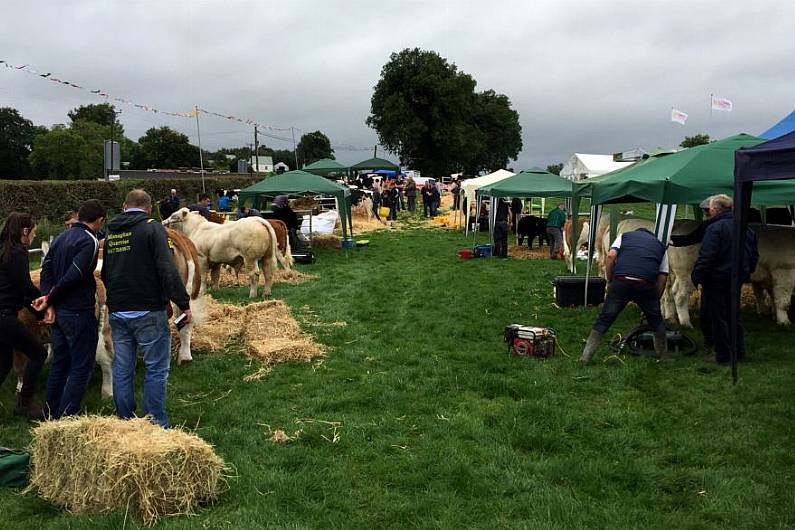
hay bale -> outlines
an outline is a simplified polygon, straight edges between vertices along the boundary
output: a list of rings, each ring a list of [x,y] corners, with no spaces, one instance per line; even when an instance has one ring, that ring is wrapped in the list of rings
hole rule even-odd
[[[176,429],[166,430],[143,419],[122,420],[113,417],[81,416],[40,423],[32,432],[30,489],[50,502],[73,513],[98,513],[123,509],[136,515],[147,525],[153,525],[160,517],[195,513],[198,506],[214,501],[219,495],[226,466],[210,445],[195,435]]]
[[[263,366],[260,375],[267,374],[271,366],[278,363],[294,361],[307,362],[323,354],[323,350],[314,341],[311,336],[304,334],[293,317],[287,304],[280,300],[263,301],[242,306],[223,304],[206,294],[206,322],[195,326],[192,338],[192,346],[200,350],[220,350],[233,343],[241,345],[247,356],[260,362]]]
[[[508,247],[508,255],[513,258],[519,259],[536,260],[542,260],[549,259],[549,247],[535,247],[531,249],[526,246],[513,245]]]
[[[330,234],[332,235],[315,235],[312,239],[312,247],[316,249],[323,248],[328,248],[337,249],[341,248],[341,236]]]

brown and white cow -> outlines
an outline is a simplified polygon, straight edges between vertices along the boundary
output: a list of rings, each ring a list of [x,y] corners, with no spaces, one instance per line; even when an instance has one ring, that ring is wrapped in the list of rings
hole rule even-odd
[[[191,338],[193,329],[196,324],[201,323],[205,316],[204,305],[205,301],[201,293],[201,273],[199,256],[195,246],[190,239],[180,232],[166,228],[172,249],[174,262],[191,299],[192,321],[179,330],[180,344],[178,355],[178,364],[191,361]],[[112,369],[113,349],[108,310],[106,304],[106,290],[100,276],[102,264],[101,258],[94,273],[97,285],[96,306],[95,310],[99,328],[99,335],[96,352],[96,360],[102,370],[102,382],[101,393],[104,398],[112,398]],[[40,338],[45,341],[48,339],[48,328],[38,324],[34,316],[24,308],[19,314],[19,318]],[[26,360],[21,353],[15,352],[14,367],[20,382]],[[39,285],[40,270],[30,272],[35,285]]]

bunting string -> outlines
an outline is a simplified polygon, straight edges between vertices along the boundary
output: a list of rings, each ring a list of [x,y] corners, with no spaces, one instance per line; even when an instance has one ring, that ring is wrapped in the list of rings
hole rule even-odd
[[[116,96],[103,89],[92,89],[54,76],[52,72],[46,72],[37,70],[27,63],[15,64],[6,60],[0,60],[0,68],[21,72],[38,77],[44,80],[87,92],[98,97],[104,98],[107,102],[111,102],[132,107],[145,112],[183,118],[195,118],[199,113],[251,126],[255,126],[259,129],[266,131],[279,132],[293,131],[302,132],[298,127],[277,127],[259,122],[253,119],[215,112],[196,106],[190,112],[174,112],[161,109],[153,105],[137,103],[128,99]],[[332,146],[335,150],[346,151],[369,151],[372,146],[355,146],[342,144],[337,146]],[[276,134],[260,133],[264,136],[291,143],[294,139]]]

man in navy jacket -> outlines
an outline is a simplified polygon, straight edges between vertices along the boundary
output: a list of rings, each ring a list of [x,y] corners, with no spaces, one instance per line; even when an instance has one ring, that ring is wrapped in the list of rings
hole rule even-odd
[[[97,264],[99,245],[95,234],[105,222],[106,211],[100,202],[92,199],[83,203],[78,212],[78,221],[55,239],[42,265],[41,280],[41,291],[45,295],[37,301],[37,309],[51,306],[55,308],[56,320],[51,329],[53,352],[53,359],[48,381],[45,414],[54,419],[79,412],[94,364],[98,337],[98,324],[95,314],[96,281],[93,274]]]
[[[744,356],[744,344],[742,323],[740,319],[730,324],[731,289],[733,224],[732,199],[725,195],[715,195],[710,200],[710,222],[706,227],[698,257],[691,276],[694,285],[702,287],[701,302],[703,307],[702,318],[708,318],[715,350],[714,356],[710,356],[709,360],[719,363],[728,363],[730,359],[731,343],[731,325],[737,326],[738,332],[737,359],[742,360]],[[748,228],[744,244],[743,269],[741,283],[748,282],[758,263],[758,249],[756,234]]]

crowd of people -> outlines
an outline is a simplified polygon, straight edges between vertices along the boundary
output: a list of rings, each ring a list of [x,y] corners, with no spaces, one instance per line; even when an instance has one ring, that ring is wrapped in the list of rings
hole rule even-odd
[[[14,413],[33,419],[55,419],[79,412],[95,362],[98,334],[95,270],[99,259],[101,227],[105,226],[103,265],[101,275],[105,289],[114,353],[112,374],[116,412],[123,419],[136,415],[135,370],[138,353],[142,354],[145,369],[142,408],[144,414],[163,427],[170,426],[166,410],[166,391],[171,355],[171,339],[168,323],[168,306],[173,301],[189,323],[192,317],[189,297],[174,264],[164,227],[152,218],[152,199],[144,190],[133,190],[126,196],[121,213],[105,225],[106,211],[98,200],[89,200],[80,205],[76,221],[70,217],[65,231],[55,239],[42,264],[39,288],[32,282],[29,269],[28,248],[36,236],[36,223],[28,213],[11,213],[0,231],[0,383],[4,382],[12,367],[14,350],[24,354],[27,361]],[[19,316],[22,310],[29,310],[42,325],[51,325],[52,365],[47,379],[44,404],[36,403],[33,399],[47,353],[37,336]]]

